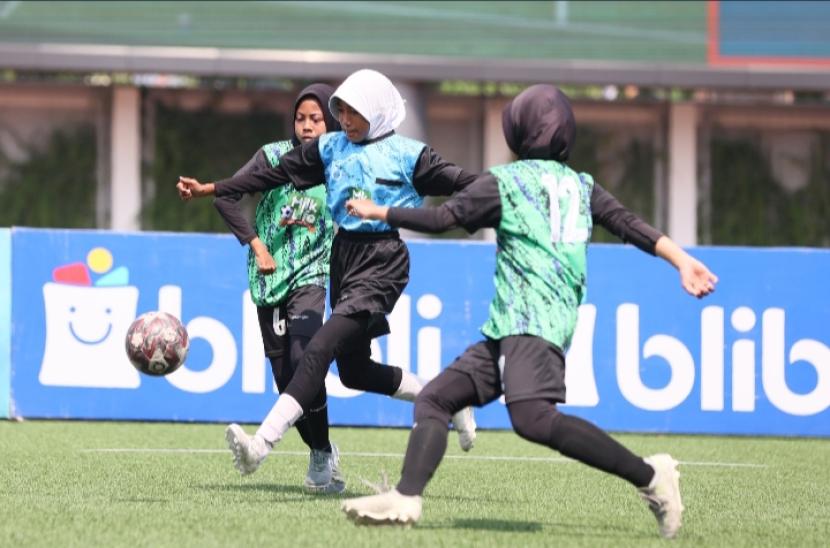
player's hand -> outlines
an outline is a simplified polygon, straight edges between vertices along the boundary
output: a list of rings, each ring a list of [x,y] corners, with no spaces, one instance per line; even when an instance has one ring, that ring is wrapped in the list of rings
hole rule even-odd
[[[346,202],[346,210],[350,215],[366,219],[384,220],[386,208],[381,207],[376,204],[370,199],[351,199]]]
[[[255,261],[259,274],[273,274],[276,270],[276,263],[273,257],[270,253],[267,247],[258,237],[254,237],[249,243],[255,257]]]
[[[682,286],[689,294],[698,298],[702,298],[714,292],[718,277],[714,274],[701,262],[690,256],[688,256],[678,268],[680,274]]]
[[[178,192],[180,197],[183,201],[187,201],[195,197],[202,197],[208,195],[207,186],[200,183],[198,179],[180,176],[176,186]]]
[[[255,258],[258,271],[261,274],[273,274],[276,270],[276,263],[273,257],[269,252],[265,251],[264,253],[258,254],[255,255]]]

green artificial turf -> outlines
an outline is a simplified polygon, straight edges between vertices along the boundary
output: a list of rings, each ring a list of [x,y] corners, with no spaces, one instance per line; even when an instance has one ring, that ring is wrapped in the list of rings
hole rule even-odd
[[[354,526],[338,509],[341,498],[372,493],[362,480],[378,482],[383,471],[396,483],[408,434],[407,430],[332,428],[332,439],[340,446],[347,490],[343,497],[307,494],[301,487],[309,458],[297,435],[291,432],[254,475],[243,478],[236,473],[223,439],[223,424],[46,422],[0,422],[0,546],[553,546],[661,546],[653,517],[628,484],[521,440],[512,432],[482,431],[472,452],[464,455],[451,435],[448,454],[425,493],[423,518],[414,528]],[[676,545],[727,546],[825,546],[829,537],[830,444],[829,440],[623,435],[615,437],[638,454],[668,451],[681,461],[681,482],[686,514]]]

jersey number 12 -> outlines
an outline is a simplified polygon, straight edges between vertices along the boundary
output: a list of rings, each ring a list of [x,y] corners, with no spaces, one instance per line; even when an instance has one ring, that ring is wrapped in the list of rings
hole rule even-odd
[[[551,239],[553,243],[582,243],[588,241],[588,227],[579,226],[580,217],[579,213],[581,196],[578,182],[570,175],[560,179],[550,173],[542,175],[541,181],[547,190],[549,195]]]

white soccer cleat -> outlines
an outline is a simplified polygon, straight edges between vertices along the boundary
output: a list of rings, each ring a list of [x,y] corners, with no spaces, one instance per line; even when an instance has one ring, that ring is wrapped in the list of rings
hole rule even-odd
[[[345,488],[345,483],[339,469],[339,451],[335,445],[331,444],[331,452],[327,452],[318,450],[311,450],[307,474],[305,481],[305,487],[310,491],[318,493],[341,493]]]
[[[332,451],[330,455],[331,471],[331,481],[327,492],[334,493],[341,493],[345,490],[346,484],[345,479],[342,474],[340,468],[339,450],[335,444],[331,443]]]
[[[410,526],[420,520],[422,509],[422,496],[404,496],[394,489],[380,494],[350,499],[343,502],[341,508],[348,518],[358,524],[369,525],[384,525],[388,524]]]
[[[259,436],[249,436],[239,425],[234,423],[229,425],[226,429],[225,436],[229,448],[233,454],[234,460],[234,465],[242,476],[255,472],[268,454],[270,450],[263,438]]]
[[[682,524],[681,517],[684,509],[681,500],[679,481],[680,474],[677,468],[679,463],[667,454],[657,454],[644,459],[656,472],[648,487],[639,489],[640,496],[646,501],[657,520],[661,537],[674,539]]]
[[[452,416],[453,427],[458,433],[458,439],[461,449],[466,452],[470,450],[474,445],[476,437],[476,426],[472,407],[466,407]]]

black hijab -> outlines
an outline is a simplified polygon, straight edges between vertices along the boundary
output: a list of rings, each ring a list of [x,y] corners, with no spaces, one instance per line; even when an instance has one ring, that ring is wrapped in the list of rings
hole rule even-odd
[[[556,86],[545,84],[537,84],[526,89],[512,100],[504,109],[502,115],[503,132],[509,148],[521,159],[539,159],[566,162],[575,142],[576,125],[572,109],[568,99]]]
[[[318,103],[323,114],[327,132],[338,131],[341,129],[339,122],[334,117],[331,113],[328,107],[330,98],[334,91],[333,87],[323,83],[313,83],[302,90],[295,101],[290,122],[291,134],[291,141],[294,146],[301,144],[294,130],[294,120],[296,116],[296,112],[301,102],[306,99],[312,98]]]

